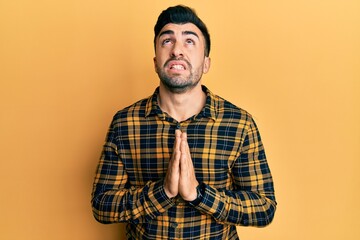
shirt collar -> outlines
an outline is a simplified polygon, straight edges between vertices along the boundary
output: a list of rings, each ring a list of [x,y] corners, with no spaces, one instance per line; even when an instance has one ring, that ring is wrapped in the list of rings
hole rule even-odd
[[[218,102],[216,99],[216,97],[206,86],[202,85],[202,89],[206,94],[206,102],[204,107],[201,112],[196,116],[201,117],[205,117],[210,118],[215,121],[217,117]],[[149,97],[146,104],[145,117],[147,117],[153,115],[157,115],[162,118],[166,117],[165,116],[165,115],[160,108],[158,103],[159,87],[157,87],[154,92],[153,95]]]

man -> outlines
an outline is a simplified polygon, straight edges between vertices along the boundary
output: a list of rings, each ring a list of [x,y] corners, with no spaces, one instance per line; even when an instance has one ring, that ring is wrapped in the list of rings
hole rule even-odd
[[[155,48],[154,66],[161,82],[153,95],[134,104],[118,112],[114,117],[107,136],[95,179],[92,198],[93,213],[96,219],[103,223],[127,222],[127,239],[238,239],[235,226],[265,226],[272,221],[276,207],[272,178],[258,130],[250,114],[214,94],[200,83],[202,74],[207,73],[210,67],[210,37],[206,26],[190,8],[183,6],[177,6],[169,8],[161,13],[155,26],[154,44]]]

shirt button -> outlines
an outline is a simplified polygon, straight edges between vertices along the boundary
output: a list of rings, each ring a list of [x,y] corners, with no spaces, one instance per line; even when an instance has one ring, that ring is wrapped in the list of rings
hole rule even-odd
[[[177,228],[178,224],[179,223],[171,223],[171,227],[173,228]]]

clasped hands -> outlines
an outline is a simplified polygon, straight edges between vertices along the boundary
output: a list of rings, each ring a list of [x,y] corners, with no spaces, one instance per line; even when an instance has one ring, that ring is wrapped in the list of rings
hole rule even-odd
[[[196,178],[192,160],[189,147],[187,140],[187,134],[180,131],[181,130],[175,130],[175,139],[172,156],[170,160],[167,172],[165,177],[164,184],[164,189],[167,196],[171,198],[175,197],[179,195],[186,201],[192,201],[196,199],[197,195],[196,188],[199,184]]]

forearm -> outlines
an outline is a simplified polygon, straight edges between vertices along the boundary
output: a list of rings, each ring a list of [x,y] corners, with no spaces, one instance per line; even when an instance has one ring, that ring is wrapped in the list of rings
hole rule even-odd
[[[134,188],[136,187],[117,189],[110,189],[102,191],[100,190],[105,186],[101,185],[95,186],[92,201],[93,215],[100,223],[113,223],[129,221],[133,223],[145,222],[155,218],[163,213],[169,208],[174,205],[173,201],[167,197],[164,191],[162,181],[150,182],[141,188]]]
[[[273,219],[276,208],[276,202],[273,193],[261,194],[253,192],[239,191],[229,191],[231,190],[220,191],[206,184],[202,184],[202,197],[200,202],[194,207],[203,213],[210,215],[219,222],[226,224],[249,226],[267,226]]]

